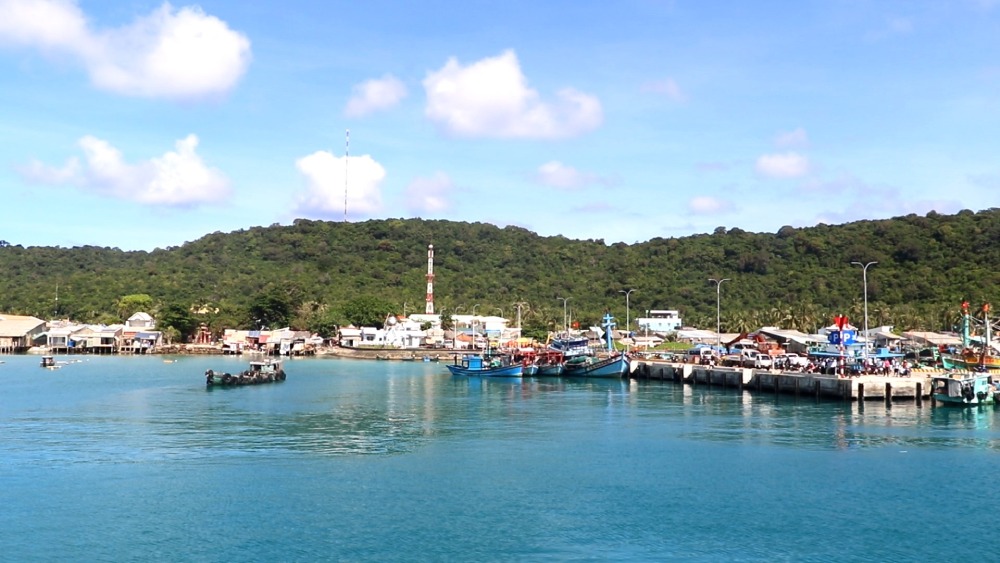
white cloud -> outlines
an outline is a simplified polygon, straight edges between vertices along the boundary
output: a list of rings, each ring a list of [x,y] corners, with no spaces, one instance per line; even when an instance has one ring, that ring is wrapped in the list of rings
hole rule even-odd
[[[174,151],[168,151],[164,155],[134,164],[127,164],[119,150],[106,141],[86,135],[78,143],[84,155],[83,164],[76,158],[71,158],[63,168],[50,167],[36,161],[21,169],[22,175],[29,180],[45,184],[72,184],[104,195],[151,205],[183,207],[223,200],[232,194],[228,179],[218,170],[206,166],[196,151],[199,139],[193,134],[176,142]]]
[[[205,13],[196,5],[175,10],[169,3],[123,27],[103,30],[90,30],[86,17],[73,0],[0,0],[0,42],[37,48],[51,54],[65,54],[79,59],[88,72],[93,84],[101,89],[132,96],[192,99],[222,95],[232,89],[248,67],[251,58],[249,41],[246,36],[230,29],[224,21]]]
[[[774,142],[777,147],[782,148],[799,148],[806,147],[810,144],[806,131],[800,127],[791,131],[781,132],[776,136]]]
[[[790,152],[781,154],[761,155],[756,162],[756,171],[760,174],[768,177],[779,178],[791,178],[803,176],[809,172],[809,163],[807,158],[795,152]]]
[[[369,216],[380,211],[382,207],[381,184],[386,175],[385,169],[368,155],[355,157],[337,157],[326,151],[319,151],[296,160],[296,167],[306,180],[306,191],[299,197],[294,211],[302,217],[333,219],[343,217],[345,204],[345,186],[347,190],[347,215],[353,218]]]
[[[452,180],[448,175],[442,172],[438,172],[429,178],[418,178],[411,182],[406,191],[407,205],[412,212],[418,214],[423,213],[434,214],[446,211],[451,207],[449,197],[454,187]]]
[[[464,67],[451,57],[439,71],[429,73],[423,82],[427,97],[426,116],[450,134],[467,137],[518,138],[559,138],[575,136],[597,128],[603,122],[603,113],[600,102],[596,97],[568,88],[557,91],[555,100],[550,102],[543,101],[535,90],[528,87],[515,53],[509,50],[496,57],[486,58]]]
[[[731,207],[731,203],[722,199],[710,196],[697,196],[688,201],[688,208],[691,213],[698,214],[713,214],[728,211]]]
[[[354,86],[352,95],[343,113],[348,117],[362,117],[375,112],[391,108],[398,104],[407,94],[407,90],[403,82],[391,75],[388,74],[379,79],[372,79]]]
[[[573,167],[565,165],[557,161],[551,161],[540,166],[535,175],[535,181],[546,186],[563,189],[576,189],[591,184],[603,181],[597,175],[579,171]]]
[[[680,103],[687,100],[687,95],[682,91],[680,87],[674,79],[670,78],[664,80],[654,81],[643,85],[642,91],[661,95],[672,101]]]

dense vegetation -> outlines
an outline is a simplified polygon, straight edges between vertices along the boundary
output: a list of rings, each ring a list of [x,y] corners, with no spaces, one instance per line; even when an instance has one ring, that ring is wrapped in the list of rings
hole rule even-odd
[[[863,270],[851,262],[879,262],[866,271],[870,325],[894,324],[898,329],[951,330],[963,299],[977,305],[997,297],[1000,286],[1000,209],[975,213],[911,215],[891,219],[806,228],[783,227],[774,235],[719,227],[714,233],[628,244],[539,236],[522,228],[458,222],[392,219],[350,223],[297,220],[290,226],[257,227],[230,233],[217,232],[181,246],[147,252],[94,247],[26,247],[0,241],[0,311],[48,318],[65,317],[87,322],[116,322],[148,297],[162,321],[187,334],[202,321],[214,328],[288,325],[323,332],[377,309],[399,313],[423,312],[427,245],[435,245],[435,300],[437,311],[503,315],[515,322],[519,303],[523,325],[537,331],[562,325],[564,297],[571,320],[585,326],[595,323],[609,309],[622,324],[626,315],[624,290],[633,289],[629,301],[632,320],[650,309],[679,309],[686,325],[715,328],[716,287],[708,278],[731,278],[721,286],[722,329],[735,331],[775,325],[811,331],[830,323],[834,314],[847,314],[858,325],[863,318]]]

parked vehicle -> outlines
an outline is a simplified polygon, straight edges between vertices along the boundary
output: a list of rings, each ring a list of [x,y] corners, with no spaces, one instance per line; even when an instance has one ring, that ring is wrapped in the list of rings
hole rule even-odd
[[[809,361],[807,357],[795,353],[789,352],[776,355],[773,358],[775,366],[781,369],[800,369],[804,368],[808,365]]]

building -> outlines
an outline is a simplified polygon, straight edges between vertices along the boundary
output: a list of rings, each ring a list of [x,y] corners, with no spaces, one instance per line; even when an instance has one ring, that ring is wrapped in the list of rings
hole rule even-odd
[[[640,332],[665,333],[677,331],[682,325],[682,321],[677,310],[649,310],[646,317],[635,319]]]
[[[45,322],[35,317],[4,314],[0,314],[0,353],[24,352],[32,346],[35,340],[44,334]]]

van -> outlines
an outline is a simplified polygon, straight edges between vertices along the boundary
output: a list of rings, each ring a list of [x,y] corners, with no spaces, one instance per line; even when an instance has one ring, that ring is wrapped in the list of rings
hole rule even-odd
[[[700,347],[689,349],[685,354],[685,362],[690,363],[705,364],[709,363],[711,359],[715,357],[714,351],[710,347],[704,346],[706,347]]]

